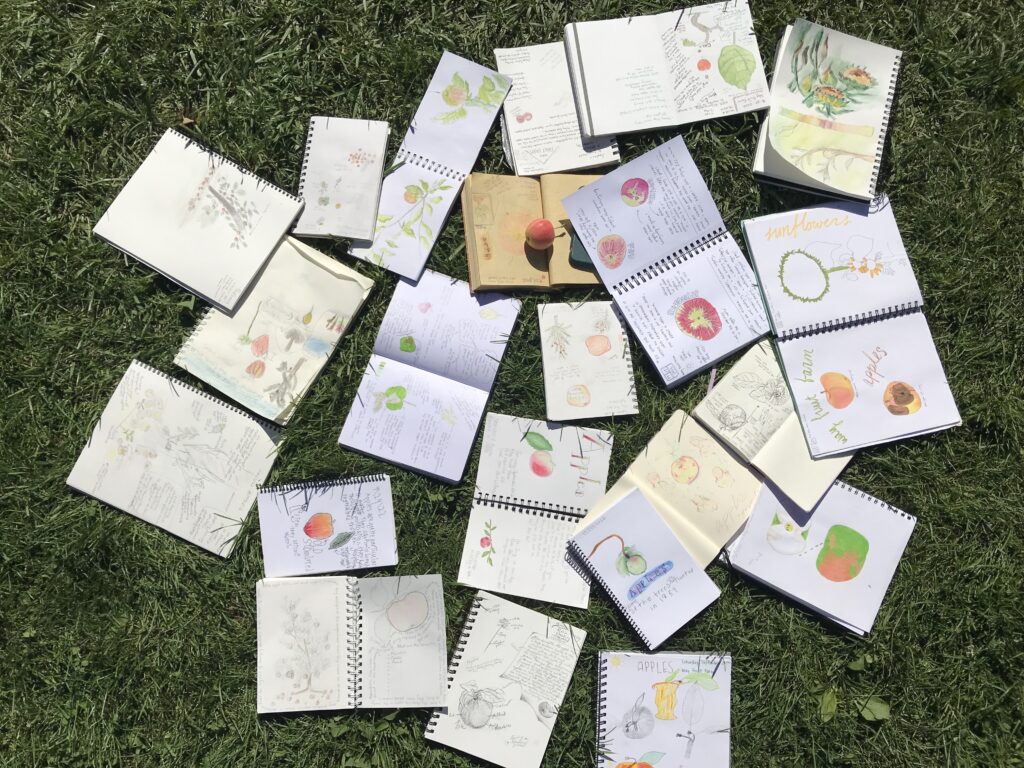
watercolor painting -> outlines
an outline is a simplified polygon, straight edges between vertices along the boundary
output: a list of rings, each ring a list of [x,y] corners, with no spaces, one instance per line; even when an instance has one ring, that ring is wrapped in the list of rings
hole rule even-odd
[[[571,340],[570,331],[568,327],[560,322],[557,316],[547,329],[549,340],[549,347],[557,354],[560,359],[565,359],[568,354],[569,347]]]
[[[830,52],[828,32],[820,27],[798,23],[794,28],[795,46],[790,56],[790,75],[789,90],[803,96],[803,104],[829,119],[856,110],[860,104],[874,96],[878,85],[876,78],[865,68],[844,59],[841,50],[836,50],[834,44]]]
[[[484,525],[484,533],[479,542],[480,546],[482,550],[481,557],[487,561],[488,565],[493,566],[493,558],[496,553],[493,540],[493,535],[496,528],[492,521],[488,520]]]
[[[822,374],[819,379],[826,399],[830,406],[836,409],[844,409],[855,401],[856,394],[853,384],[849,377],[839,372],[832,371]]]
[[[701,341],[707,341],[715,338],[721,330],[723,325],[720,315],[711,302],[706,299],[694,296],[681,299],[674,310],[675,321],[678,327],[684,334]]]
[[[846,582],[855,578],[863,569],[869,549],[869,542],[861,533],[847,526],[838,524],[830,527],[816,561],[816,568],[823,577],[834,582]]]
[[[378,214],[374,236],[374,246],[368,258],[379,266],[384,266],[385,261],[397,255],[401,240],[412,240],[422,248],[431,249],[436,234],[426,220],[434,214],[434,206],[443,203],[444,197],[441,193],[452,189],[452,183],[441,177],[431,182],[421,179],[416,183],[406,185],[402,198],[407,207],[398,214],[382,213]]]
[[[883,395],[883,402],[886,408],[892,415],[903,416],[915,413],[922,407],[922,400],[914,387],[904,381],[893,381],[887,385]]]
[[[647,202],[650,195],[650,186],[648,182],[640,177],[628,179],[621,187],[620,193],[623,203],[631,207],[637,207]]]
[[[779,284],[784,294],[793,300],[803,303],[817,303],[823,300],[832,287],[831,275],[839,273],[851,280],[866,276],[869,280],[884,275],[895,274],[893,269],[876,255],[856,257],[852,255],[832,267],[825,266],[822,259],[803,249],[792,249],[784,253],[780,261],[777,276]]]
[[[548,477],[554,472],[555,464],[551,452],[553,448],[550,442],[545,436],[533,431],[528,431],[523,434],[523,439],[533,451],[528,459],[531,472],[538,477]]]
[[[678,483],[684,485],[688,485],[695,481],[699,475],[700,467],[696,459],[690,456],[684,455],[677,458],[672,462],[670,470],[673,479]]]
[[[591,559],[604,543],[613,539],[618,542],[620,550],[616,560],[616,570],[623,576],[629,577],[643,574],[647,568],[646,560],[635,547],[626,545],[622,537],[617,534],[610,534],[596,543],[589,555]]]
[[[627,255],[627,244],[624,238],[617,234],[609,234],[601,238],[597,244],[597,255],[600,262],[609,269],[615,269],[621,266]]]
[[[489,113],[495,111],[502,103],[511,81],[504,75],[484,76],[475,95],[467,81],[455,72],[449,85],[445,87],[441,94],[443,102],[454,109],[439,113],[433,119],[444,124],[455,123],[469,116],[468,108],[479,109]]]
[[[246,192],[240,181],[232,182],[218,175],[218,167],[211,167],[204,176],[187,204],[186,217],[198,211],[201,225],[208,226],[223,221],[233,234],[230,249],[239,249],[247,246],[246,237],[255,225],[259,210],[253,202],[246,199]]]
[[[566,393],[566,401],[568,405],[581,408],[588,406],[591,402],[591,394],[589,389],[585,384],[579,383],[569,387]]]
[[[403,633],[409,632],[422,626],[427,620],[429,616],[429,604],[426,596],[420,591],[411,591],[403,597],[393,599],[384,610],[384,615],[388,623],[396,632]]]
[[[321,512],[311,515],[303,526],[303,532],[307,538],[317,541],[325,540],[332,537],[335,533],[333,516],[328,513]],[[333,538],[328,546],[331,550],[340,548],[348,543],[352,538],[354,534],[348,531],[341,531]]]
[[[784,514],[785,521],[775,514],[766,533],[766,539],[770,547],[780,554],[789,556],[801,554],[806,548],[810,526],[799,527],[794,521]]]
[[[399,340],[399,350],[406,353],[413,353],[416,351],[417,347],[414,337],[410,335],[404,335]]]

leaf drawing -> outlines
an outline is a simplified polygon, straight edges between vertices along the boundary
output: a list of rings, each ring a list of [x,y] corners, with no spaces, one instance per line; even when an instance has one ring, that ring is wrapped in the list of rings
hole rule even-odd
[[[529,431],[524,434],[524,438],[531,448],[542,451],[552,451],[552,444],[541,434],[533,431]]]
[[[338,534],[331,542],[329,546],[331,550],[340,548],[347,544],[354,536],[353,532],[346,531]]]
[[[756,63],[753,54],[742,46],[731,44],[723,47],[718,60],[718,66],[719,72],[725,82],[741,90],[746,90],[756,68]]]

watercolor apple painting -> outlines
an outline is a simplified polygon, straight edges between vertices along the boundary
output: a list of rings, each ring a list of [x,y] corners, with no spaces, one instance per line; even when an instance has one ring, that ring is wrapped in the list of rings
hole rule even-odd
[[[701,341],[707,341],[713,339],[720,331],[723,325],[720,315],[714,306],[706,299],[698,297],[685,300],[676,312],[675,319],[678,326],[683,332],[692,337]]]
[[[855,400],[855,391],[851,380],[843,374],[838,372],[825,372],[819,379],[824,391],[827,402],[835,409],[842,409],[847,407]]]
[[[837,524],[832,526],[828,531],[816,561],[817,570],[825,578],[834,582],[846,582],[856,577],[864,567],[869,548],[869,542],[861,533],[849,527]]]
[[[637,207],[643,204],[648,200],[650,189],[648,182],[641,178],[630,178],[620,187],[620,194],[622,199],[625,204],[631,207]]]
[[[523,439],[533,451],[529,459],[529,466],[532,473],[539,477],[548,477],[554,472],[555,463],[551,452],[553,448],[549,440],[543,435],[534,431],[528,431],[524,434]]]
[[[603,236],[597,243],[597,252],[598,258],[604,265],[610,269],[616,269],[625,261],[627,247],[626,242],[620,235],[614,234]]]

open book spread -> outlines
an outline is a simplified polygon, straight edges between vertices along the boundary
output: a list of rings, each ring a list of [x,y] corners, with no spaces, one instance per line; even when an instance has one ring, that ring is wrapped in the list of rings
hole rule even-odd
[[[367,708],[416,708],[437,706],[445,700],[446,623],[441,575],[378,577],[359,579],[343,576],[264,579],[257,583],[257,713]]]
[[[246,290],[303,207],[302,201],[174,130],[169,128],[94,227],[94,234],[226,312],[233,311]]]
[[[294,234],[306,237],[339,237],[368,240],[373,237],[390,126],[387,122],[323,116],[312,116],[310,121],[298,192],[305,202],[303,211],[293,230]]]
[[[426,728],[425,737],[505,768],[539,768],[587,633],[583,630],[480,590],[475,597],[452,656],[449,672],[449,685],[443,708],[435,711]]]
[[[769,113],[761,128],[753,168],[754,174],[766,181],[831,196],[846,197],[866,201],[874,196],[902,55],[900,51],[853,37],[800,18],[787,28],[779,44],[771,87]]]
[[[370,476],[298,483],[260,489],[257,498],[265,573],[269,577],[298,576],[396,565],[398,561],[396,534],[390,479],[387,475]]]
[[[291,237],[284,239],[232,317],[211,308],[176,355],[175,363],[258,415],[284,425],[331,356],[340,339],[373,287],[373,281]]]
[[[605,493],[612,442],[611,433],[488,413],[485,422],[476,489],[459,571],[458,583],[519,596],[582,608],[588,605],[589,585],[565,562],[565,546],[581,518]]]
[[[718,598],[721,592],[671,530],[658,512],[639,489],[632,489],[582,528],[569,541],[569,560],[584,573],[599,583],[649,649],[654,649]]]
[[[762,340],[739,359],[692,413],[707,429],[765,475],[787,496],[804,510],[812,510],[853,456],[816,459],[811,457],[788,389],[770,343]]]
[[[680,410],[674,413],[586,518],[587,523],[635,488],[641,489],[676,537],[702,567],[706,567],[746,521],[762,484],[746,466],[735,458],[692,418]]]
[[[376,225],[372,240],[354,243],[349,251],[352,255],[414,280],[420,277],[432,248],[465,179],[476,159],[511,85],[509,78],[445,50],[395,158],[395,169],[386,176],[382,187]]]
[[[119,383],[66,481],[70,486],[223,557],[230,555],[236,536],[254,501],[258,484],[266,479],[276,457],[277,429],[137,361],[133,361]]]
[[[399,281],[382,324],[366,371],[339,438],[341,445],[452,483],[460,481],[501,360],[521,305],[519,301],[497,294],[471,295],[467,283],[427,270],[418,283]]]
[[[697,653],[664,653],[651,654],[611,651],[601,651],[598,661],[597,749],[600,757],[596,768],[612,768],[650,765],[654,768],[730,768],[730,711],[732,658],[728,655]]]
[[[565,28],[565,44],[580,123],[584,137],[658,129],[767,108],[769,92],[747,0],[731,0],[648,16],[567,24]]]
[[[869,632],[916,523],[916,518],[838,480],[811,513],[804,513],[765,483],[746,528],[729,549],[730,561],[733,567],[862,636]]]
[[[494,51],[498,72],[512,79],[512,88],[503,106],[502,135],[506,158],[517,175],[530,176],[618,163],[619,153],[615,138],[582,139],[564,45],[557,42]]]
[[[549,303],[538,305],[547,418],[554,420],[572,420],[638,414],[632,361],[626,330],[612,302],[598,301],[577,304]]]
[[[768,324],[752,270],[728,231],[705,183],[681,137],[676,137],[567,197],[563,202],[576,232],[593,259],[597,271],[667,386],[675,386],[767,333]]]

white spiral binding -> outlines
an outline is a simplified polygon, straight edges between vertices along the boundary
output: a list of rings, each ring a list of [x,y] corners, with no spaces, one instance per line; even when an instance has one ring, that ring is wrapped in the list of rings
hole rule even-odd
[[[871,323],[917,313],[922,311],[922,302],[915,301],[889,307],[851,315],[836,319],[800,327],[779,336],[779,341],[783,342]]]
[[[647,646],[652,647],[649,638],[638,625],[600,574],[591,564],[589,560],[583,553],[576,541],[570,540],[567,546],[566,562],[590,583],[596,581],[618,608],[621,614],[634,631]]]
[[[280,493],[298,490],[314,490],[340,486],[357,485],[384,481],[390,477],[382,472],[369,475],[347,478],[329,478],[284,484],[273,486],[257,486],[258,493]]]
[[[395,163],[408,163],[445,177],[451,180],[462,182],[466,179],[467,174],[463,172],[409,150],[403,144],[399,149],[395,159]]]
[[[559,519],[567,521],[576,521],[587,514],[588,510],[570,505],[554,504],[510,496],[477,493],[474,497],[474,503],[501,509],[506,509],[553,519]]]
[[[835,480],[834,486],[847,492],[852,495],[857,496],[877,505],[890,510],[891,512],[908,520],[916,522],[916,517],[866,492],[851,486],[839,480]]]
[[[869,189],[869,194],[874,196],[882,165],[885,145],[893,108],[896,97],[898,80],[901,66],[902,53],[898,52],[895,58],[891,77],[879,131],[879,135]]]
[[[304,196],[304,190],[313,138],[314,129],[316,126],[316,117],[311,117],[308,128],[307,133],[304,153],[300,171],[299,180],[297,186],[297,194],[300,198]]]
[[[204,326],[215,314],[220,312],[210,305],[207,309],[185,341],[174,358],[174,364],[186,370],[189,370],[182,363],[187,352]]]
[[[478,593],[472,600],[461,630],[460,635],[453,650],[451,661],[448,668],[447,681],[447,689],[450,689],[460,662],[464,653],[472,629],[484,598]],[[425,729],[425,733],[429,734],[434,732],[441,716],[443,713],[443,709],[435,709],[431,716]]]
[[[362,660],[361,641],[363,618],[361,598],[358,586],[358,579],[354,577],[347,577],[347,600],[349,624],[346,655],[350,678],[350,697],[353,708],[359,708],[362,703],[362,691],[363,687],[360,673]]]
[[[617,295],[621,295],[662,274],[716,244],[723,241],[728,233],[723,226],[715,229],[683,247],[671,253],[612,286]]]

